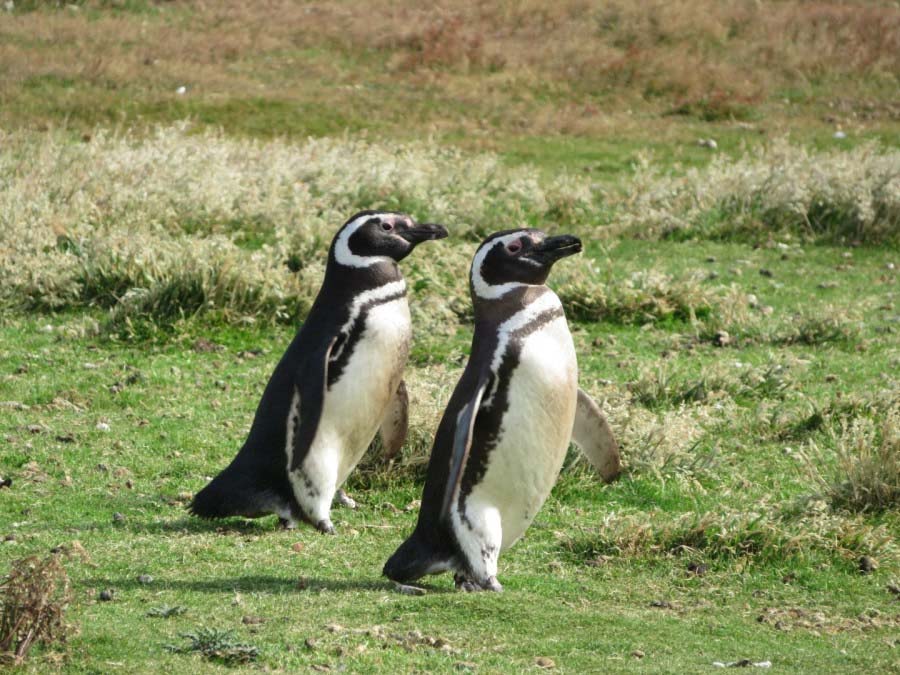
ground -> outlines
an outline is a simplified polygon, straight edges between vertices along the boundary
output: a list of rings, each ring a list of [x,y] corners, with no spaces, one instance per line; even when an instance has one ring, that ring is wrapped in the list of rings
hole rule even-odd
[[[584,3],[492,9],[456,1],[431,12],[373,5],[367,17],[338,2],[209,8],[177,2],[76,3],[62,8],[19,3],[4,16],[0,182],[0,478],[0,572],[25,556],[59,556],[71,582],[68,641],[34,648],[21,666],[26,672],[202,672],[228,669],[398,671],[698,672],[747,660],[779,672],[893,672],[900,666],[900,514],[900,354],[898,302],[900,195],[896,83],[900,13],[887,4],[782,3],[764,18],[731,3],[692,1],[666,7]],[[499,559],[503,594],[457,594],[449,574],[423,580],[424,595],[401,595],[379,570],[414,525],[431,435],[467,355],[472,321],[464,273],[481,235],[522,223],[582,236],[586,252],[558,264],[549,282],[564,301],[578,352],[581,385],[599,401],[622,445],[623,475],[605,486],[573,447],[556,488],[522,541]],[[407,373],[411,402],[410,440],[394,464],[385,465],[376,444],[346,487],[360,507],[332,513],[338,536],[279,529],[276,518],[204,522],[186,515],[189,498],[232,458],[245,436],[262,388],[315,296],[330,235],[355,209],[396,208],[449,225],[450,239],[422,246],[404,263],[416,336]]]

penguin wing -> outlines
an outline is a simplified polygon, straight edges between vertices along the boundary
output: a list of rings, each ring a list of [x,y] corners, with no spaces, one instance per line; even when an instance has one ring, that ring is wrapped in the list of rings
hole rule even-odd
[[[408,396],[405,383],[401,380],[389,403],[384,419],[380,427],[380,434],[383,446],[383,457],[385,461],[390,460],[398,453],[406,439],[408,428]]]
[[[294,435],[290,470],[294,471],[302,464],[315,437],[322,413],[328,378],[328,365],[333,346],[337,339],[337,335],[324,348],[305,359],[296,376],[295,390],[299,398],[299,415]]]
[[[594,467],[605,481],[609,482],[616,478],[620,471],[620,457],[617,443],[606,419],[599,407],[583,390],[579,389],[577,397],[576,415],[573,430],[572,439],[580,448]]]
[[[460,483],[470,452],[474,426],[481,401],[490,381],[490,377],[486,373],[480,377],[472,395],[457,414],[448,476],[440,516],[442,521],[449,518],[451,505],[458,496]]]

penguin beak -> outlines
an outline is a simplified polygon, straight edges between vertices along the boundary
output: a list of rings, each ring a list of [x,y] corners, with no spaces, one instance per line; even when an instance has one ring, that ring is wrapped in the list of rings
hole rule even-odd
[[[448,230],[443,226],[438,224],[426,223],[419,223],[396,234],[401,237],[411,244],[415,245],[424,241],[442,239],[448,236]]]
[[[546,238],[538,244],[523,256],[540,264],[546,266],[550,266],[560,259],[581,252],[582,250],[582,242],[576,237],[568,235],[561,235]]]

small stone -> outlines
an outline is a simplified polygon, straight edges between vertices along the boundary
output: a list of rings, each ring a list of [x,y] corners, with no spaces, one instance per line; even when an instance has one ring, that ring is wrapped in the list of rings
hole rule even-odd
[[[645,654],[642,650],[635,650],[630,654],[635,658],[640,659],[644,658]]]
[[[766,268],[761,268],[758,273],[762,276],[770,278],[774,277],[774,275],[772,271]]]
[[[732,341],[730,334],[724,330],[720,330],[716,332],[713,340],[714,344],[721,347],[728,346]]]
[[[99,592],[99,600],[103,602],[113,601],[113,594],[112,590],[106,589]]]
[[[10,478],[6,478],[0,477],[0,488],[11,488],[13,483],[12,479]]]
[[[293,551],[298,553],[303,551],[305,545],[301,542],[296,542],[290,547]]]
[[[671,609],[672,605],[669,601],[663,600],[655,600],[650,603],[651,607],[667,609]]]
[[[125,521],[126,520],[125,515],[119,512],[115,512],[112,517],[114,523],[120,523]]]
[[[827,374],[824,378],[826,382],[834,382],[838,381],[838,376],[834,374]]]
[[[326,630],[331,633],[340,633],[345,629],[341,625],[336,623],[326,625]]]
[[[869,556],[862,556],[859,560],[859,571],[863,574],[869,574],[873,572],[878,569],[879,565],[877,561],[873,558]]]
[[[534,664],[541,668],[546,669],[551,669],[555,667],[555,662],[551,659],[547,657],[537,657]]]
[[[242,616],[242,623],[245,625],[257,625],[261,624],[265,622],[265,618],[257,616],[248,616]]]
[[[137,577],[137,581],[141,584],[146,585],[152,583],[154,579],[151,575],[147,574],[142,574]]]
[[[888,262],[887,264],[886,262],[885,268],[890,271],[892,271],[896,269],[896,265],[892,262]]]
[[[315,638],[311,637],[304,640],[304,645],[308,650],[313,651],[318,647],[318,642]]]
[[[707,263],[713,263],[717,262],[717,260],[714,256],[710,256],[705,259],[706,264]]]
[[[21,364],[14,370],[15,374],[27,374],[29,369],[27,364]]]
[[[701,563],[691,562],[687,567],[688,571],[695,576],[700,577],[705,575],[709,568],[707,564]]]
[[[108,432],[112,429],[111,428],[109,424],[105,422],[98,422],[95,428],[100,431],[104,432]]]

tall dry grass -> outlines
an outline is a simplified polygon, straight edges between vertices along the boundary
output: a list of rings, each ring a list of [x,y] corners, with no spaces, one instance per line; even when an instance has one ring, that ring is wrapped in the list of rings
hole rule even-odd
[[[751,221],[758,235],[785,229],[801,236],[848,236],[872,243],[897,240],[900,218],[900,153],[867,147],[843,154],[814,154],[785,144],[739,161],[722,160],[678,178],[643,167],[620,199],[605,202],[584,178],[562,175],[549,179],[530,167],[508,168],[491,154],[470,155],[431,144],[385,145],[352,138],[309,140],[303,143],[243,141],[214,132],[193,133],[187,125],[159,128],[148,137],[97,130],[89,142],[77,142],[63,134],[4,134],[0,140],[0,304],[44,310],[91,306],[112,309],[114,325],[128,333],[136,319],[170,325],[198,313],[216,314],[225,321],[295,321],[304,315],[320,284],[329,241],[346,216],[361,208],[391,208],[448,224],[454,238],[414,256],[404,266],[413,283],[414,311],[426,331],[441,334],[471,314],[466,273],[475,242],[488,232],[523,225],[566,230],[590,239],[623,232],[640,236],[732,236],[735,222]],[[596,263],[585,257],[559,270],[553,281],[574,319],[639,324],[673,320],[705,325],[703,335],[723,326],[748,325],[756,320],[748,295],[689,275],[677,278],[648,269],[622,278],[606,274]],[[825,230],[810,229],[810,210],[837,214]],[[823,325],[784,339],[817,339],[843,327]],[[710,232],[710,212],[720,217]],[[613,212],[615,226],[602,225]]]

